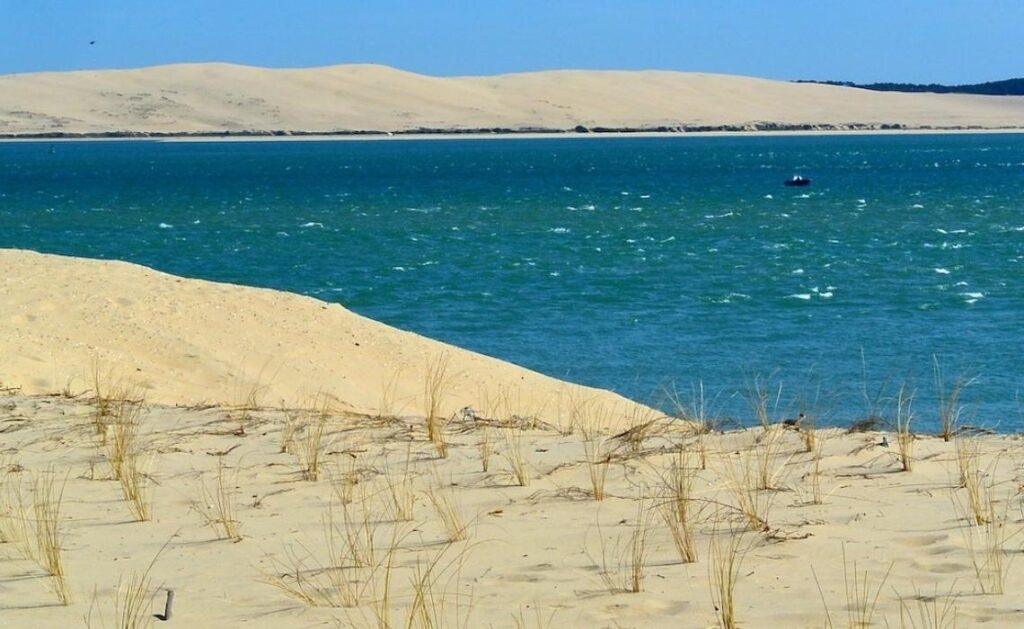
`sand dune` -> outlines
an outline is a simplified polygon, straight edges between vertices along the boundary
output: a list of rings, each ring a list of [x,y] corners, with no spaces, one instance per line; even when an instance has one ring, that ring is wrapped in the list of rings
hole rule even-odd
[[[662,71],[552,71],[485,77],[429,77],[378,65],[345,65],[307,69],[272,69],[211,63],[122,70],[0,75],[0,135],[44,134],[265,132],[280,131],[304,132],[405,131],[420,129],[572,129],[576,126],[626,128],[783,125],[806,125],[830,127],[900,125],[911,128],[1024,127],[1024,97],[887,93],[824,85],[800,84],[736,76]]]
[[[257,406],[307,406],[316,396],[329,397],[338,407],[358,413],[424,414],[424,382],[430,364],[446,360],[446,378],[440,412],[448,416],[467,406],[493,414],[499,406],[519,415],[541,416],[555,423],[568,420],[570,400],[594,399],[624,417],[647,411],[620,396],[559,381],[510,364],[401,331],[352,313],[341,306],[289,293],[180,278],[128,263],[79,259],[15,250],[0,250],[0,384],[30,393],[82,393],[93,389],[93,373],[98,370],[105,379],[129,380],[141,386],[149,402],[170,405],[241,405],[255,395]]]
[[[447,458],[440,458],[418,422],[330,417],[325,430],[320,479],[305,478],[301,429],[289,443],[287,413],[256,410],[242,436],[226,410],[148,407],[140,414],[135,442],[149,514],[140,522],[107,461],[117,420],[106,417],[107,443],[96,430],[97,404],[77,400],[0,394],[0,592],[0,617],[8,627],[127,626],[113,622],[119,598],[123,608],[127,585],[153,561],[138,609],[143,621],[164,610],[165,588],[176,591],[171,627],[722,627],[720,595],[712,587],[723,558],[736,557],[733,614],[739,627],[1020,627],[1024,565],[1020,565],[1020,444],[1007,436],[972,439],[979,452],[966,471],[989,496],[993,525],[974,523],[967,489],[960,487],[956,446],[933,437],[916,439],[912,472],[902,471],[893,435],[866,433],[818,432],[820,456],[807,452],[799,432],[779,427],[698,436],[665,423],[634,443],[604,435],[591,439],[534,429],[507,428],[522,441],[500,439],[505,419],[453,423]],[[59,525],[68,605],[58,605],[57,581],[34,555],[34,483],[49,478],[64,488]],[[674,506],[679,469],[686,469],[693,561],[684,561],[658,505]],[[525,487],[518,481],[508,455],[517,449],[523,456]],[[605,475],[604,500],[595,500],[591,470]],[[495,450],[485,471],[479,443],[489,437]],[[765,460],[769,488],[756,489]],[[425,597],[417,598],[415,585],[427,574]],[[742,513],[744,501],[756,505],[753,519]],[[224,530],[223,517],[234,523],[234,533]],[[399,515],[393,497],[396,492],[404,506]]]

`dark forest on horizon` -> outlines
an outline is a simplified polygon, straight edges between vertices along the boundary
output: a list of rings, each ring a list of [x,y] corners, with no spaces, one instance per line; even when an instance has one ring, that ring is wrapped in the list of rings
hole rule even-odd
[[[1004,80],[971,84],[958,85],[902,83],[884,82],[864,84],[858,84],[853,82],[806,80],[795,80],[796,83],[812,83],[866,89],[876,91],[917,92],[925,92],[945,94],[950,93],[984,95],[1015,96],[1024,95],[1024,78],[1013,78]]]

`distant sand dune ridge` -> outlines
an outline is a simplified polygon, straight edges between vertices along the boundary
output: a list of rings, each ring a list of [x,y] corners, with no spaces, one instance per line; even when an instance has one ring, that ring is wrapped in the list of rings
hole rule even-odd
[[[441,411],[446,417],[469,405],[481,413],[514,413],[567,423],[573,404],[588,401],[619,417],[634,417],[649,410],[610,392],[570,384],[491,358],[402,331],[352,313],[342,306],[290,293],[181,278],[125,262],[99,261],[0,248],[0,386],[19,387],[24,393],[89,392],[96,364],[103,376],[132,381],[142,387],[148,402],[170,405],[214,404],[224,406],[244,404],[254,391],[260,406],[303,407],[319,396],[331,398],[339,409],[370,414],[378,413],[387,396],[391,413],[424,416],[424,385],[429,363],[447,360]]]
[[[414,130],[527,129],[570,130],[578,126],[618,129],[795,126],[835,128],[894,125],[910,128],[1024,128],[1024,97],[881,92],[817,84],[801,84],[736,76],[666,71],[550,71],[481,77],[430,77],[378,65],[344,65],[304,69],[272,69],[215,63],[149,67],[141,69],[0,75],[0,135],[138,133],[188,134],[193,133],[291,132],[326,133],[371,131],[402,132]]]

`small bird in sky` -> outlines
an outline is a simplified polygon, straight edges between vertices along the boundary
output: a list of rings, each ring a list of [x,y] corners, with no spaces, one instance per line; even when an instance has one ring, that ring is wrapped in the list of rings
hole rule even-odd
[[[89,43],[89,45],[93,45],[97,42],[95,40],[91,40]]]

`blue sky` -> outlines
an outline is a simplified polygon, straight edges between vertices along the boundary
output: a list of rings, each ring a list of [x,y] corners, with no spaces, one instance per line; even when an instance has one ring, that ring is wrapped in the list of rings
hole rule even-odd
[[[546,0],[407,1],[387,0],[0,0],[0,73],[134,67],[169,63],[219,61],[276,67],[299,67],[361,62],[381,63],[417,72],[438,75],[472,75],[561,68],[628,69],[665,69],[750,75],[779,79],[813,78],[838,80],[965,83],[1024,76],[1024,0],[804,0],[800,1],[732,0]]]

